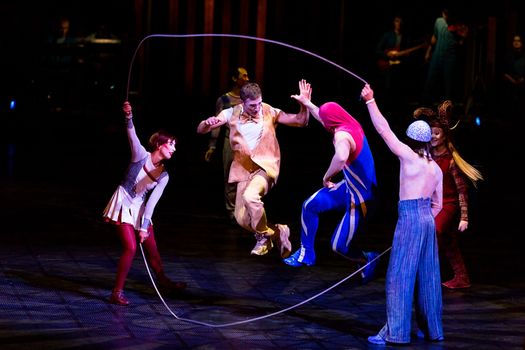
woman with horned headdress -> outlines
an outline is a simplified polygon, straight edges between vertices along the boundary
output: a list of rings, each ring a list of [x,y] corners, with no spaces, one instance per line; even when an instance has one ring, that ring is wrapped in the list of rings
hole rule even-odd
[[[459,246],[458,233],[465,231],[468,227],[468,179],[475,186],[478,181],[483,179],[481,173],[462,158],[454,145],[451,134],[454,127],[450,127],[450,121],[453,110],[453,104],[449,99],[438,105],[438,112],[425,117],[432,130],[431,149],[433,158],[443,171],[443,208],[435,219],[439,250],[450,265],[454,274],[453,278],[441,284],[449,289],[467,288],[471,286],[470,280]],[[415,110],[414,117],[419,118],[419,111]]]

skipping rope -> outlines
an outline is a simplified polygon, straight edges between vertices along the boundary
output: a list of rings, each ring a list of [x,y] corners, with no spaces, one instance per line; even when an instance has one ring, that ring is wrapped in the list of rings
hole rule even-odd
[[[171,309],[162,296],[156,284],[152,275],[144,253],[142,242],[140,245],[141,251],[146,268],[151,281],[162,303],[171,315],[178,320],[194,324],[215,328],[220,328],[238,325],[257,321],[284,313],[296,308],[313,300],[333,289],[359,273],[389,251],[391,247],[388,248],[366,264],[326,289],[296,304],[269,314],[240,321],[220,324],[212,324],[182,317],[180,317]]]
[[[150,270],[144,251],[142,243],[140,243],[140,247],[142,255],[149,277],[158,296],[165,307],[172,316],[178,320],[198,325],[216,328],[228,327],[257,321],[284,313],[296,308],[313,300],[333,289],[359,273],[389,251],[391,246],[366,264],[346,277],[337,282],[328,288],[296,304],[269,314],[240,321],[220,324],[212,324],[178,316],[168,305],[162,296],[155,282]],[[139,42],[132,57],[131,62],[129,67],[126,94],[126,101],[129,97],[131,74],[134,61],[137,54],[144,42],[152,38],[183,38],[206,37],[227,37],[252,40],[261,41],[286,47],[312,56],[332,65],[364,83],[368,82],[353,72],[319,55],[301,48],[289,44],[274,40],[251,36],[232,34],[220,34],[210,33],[208,34],[152,34],[145,37]]]

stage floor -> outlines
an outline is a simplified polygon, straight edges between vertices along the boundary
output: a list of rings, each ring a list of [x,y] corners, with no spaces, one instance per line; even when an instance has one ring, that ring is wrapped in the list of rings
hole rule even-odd
[[[126,284],[126,294],[132,304],[126,308],[107,303],[113,283],[119,252],[119,243],[111,227],[100,220],[101,204],[106,198],[85,188],[81,189],[71,185],[1,181],[3,226],[0,250],[0,349],[331,349],[364,349],[377,347],[367,343],[366,338],[377,333],[385,321],[385,275],[389,251],[381,258],[376,278],[367,284],[362,284],[358,275],[350,277],[356,269],[355,265],[328,250],[330,234],[324,226],[320,230],[317,244],[318,262],[315,266],[295,268],[284,265],[275,248],[266,256],[256,257],[249,254],[254,242],[253,237],[227,222],[221,214],[205,208],[199,212],[191,208],[162,206],[156,214],[157,239],[168,277],[188,282],[187,291],[180,295],[163,295],[164,304],[152,284],[139,250]],[[413,336],[412,344],[403,349],[523,349],[525,322],[525,286],[521,246],[502,235],[481,234],[477,237],[467,236],[463,250],[471,273],[473,285],[468,289],[455,291],[443,289],[443,322],[446,340],[439,343],[428,343]],[[367,237],[360,240],[363,246],[383,252],[389,248],[390,227],[377,223],[368,229]],[[294,251],[299,242],[297,220],[290,221]]]

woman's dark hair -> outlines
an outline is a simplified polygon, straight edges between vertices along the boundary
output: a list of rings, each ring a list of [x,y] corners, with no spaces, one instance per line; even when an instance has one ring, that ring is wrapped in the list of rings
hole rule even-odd
[[[152,135],[151,136],[148,143],[150,153],[151,152],[155,150],[161,145],[173,140],[176,142],[178,140],[172,134],[167,132],[163,130],[159,130]]]

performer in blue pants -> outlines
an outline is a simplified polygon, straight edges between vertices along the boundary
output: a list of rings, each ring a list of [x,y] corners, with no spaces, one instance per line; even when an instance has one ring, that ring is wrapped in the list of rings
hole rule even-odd
[[[283,262],[291,266],[310,266],[315,264],[316,259],[314,243],[319,221],[319,217],[322,213],[330,211],[342,211],[344,215],[334,231],[331,241],[331,247],[333,251],[359,263],[365,263],[374,260],[378,254],[374,252],[364,252],[352,243],[370,209],[370,205],[374,199],[374,193],[377,186],[373,156],[362,128],[358,121],[338,104],[334,102],[328,102],[318,107],[309,101],[304,100],[304,104],[315,118],[333,135],[334,155],[330,164],[323,178],[323,187],[312,195],[303,203],[301,217],[301,248]],[[371,278],[377,262],[373,262],[364,271],[363,277],[365,281]],[[335,184],[331,181],[333,177],[342,171],[344,179]]]
[[[376,104],[373,91],[367,83],[362,90],[361,97],[366,103],[374,127],[394,155],[398,157],[400,163],[398,215],[386,278],[386,323],[377,334],[368,337],[368,342],[376,345],[397,344],[409,344],[411,340],[412,312],[414,306],[417,324],[422,335],[429,341],[443,341],[442,312],[442,301],[438,252],[434,219],[443,208],[443,173],[438,164],[432,159],[430,145],[432,134],[431,127],[424,120],[418,120],[410,124],[406,131],[406,139],[403,143],[395,134]],[[428,118],[434,113],[431,109],[423,108],[424,113]]]

